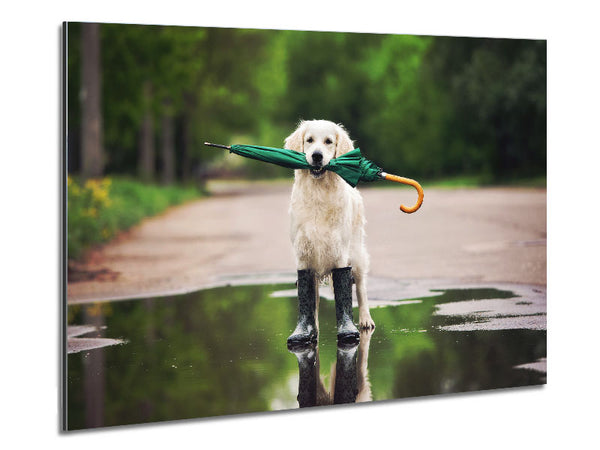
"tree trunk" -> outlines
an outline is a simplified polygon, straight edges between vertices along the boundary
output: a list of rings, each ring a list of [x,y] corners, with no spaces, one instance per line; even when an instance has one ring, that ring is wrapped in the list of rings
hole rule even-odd
[[[164,109],[162,117],[161,130],[161,149],[163,166],[162,167],[162,181],[164,185],[172,184],[175,180],[175,154],[174,131],[174,119],[171,113],[168,100],[164,105]]]
[[[192,160],[191,156],[192,142],[192,113],[193,109],[190,95],[186,95],[185,101],[185,105],[182,123],[182,168],[181,166],[182,181],[187,183],[191,180],[192,170]]]
[[[150,82],[144,83],[143,93],[144,115],[142,120],[140,132],[138,168],[138,173],[142,180],[146,181],[150,181],[154,179],[155,171],[155,157],[154,134],[154,128],[151,105],[152,99],[152,87]]]
[[[99,24],[85,22],[82,26],[82,40],[81,44],[82,56],[81,100],[82,108],[82,140],[81,147],[82,155],[81,159],[82,175],[85,178],[98,177],[102,176],[104,169],[103,140],[102,133],[101,90],[100,32]]]

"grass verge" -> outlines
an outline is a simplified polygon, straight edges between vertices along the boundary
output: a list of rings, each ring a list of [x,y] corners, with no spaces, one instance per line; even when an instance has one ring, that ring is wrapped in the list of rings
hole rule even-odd
[[[192,187],[172,186],[162,186],[145,183],[125,178],[113,178],[91,179],[80,183],[76,178],[68,177],[67,237],[68,255],[69,260],[75,260],[81,257],[84,251],[94,245],[106,242],[112,238],[120,231],[126,230],[139,222],[143,218],[161,213],[169,207],[201,196],[200,190]]]

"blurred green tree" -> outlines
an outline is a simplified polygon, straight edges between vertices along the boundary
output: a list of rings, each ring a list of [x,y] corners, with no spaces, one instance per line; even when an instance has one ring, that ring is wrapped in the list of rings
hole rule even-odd
[[[423,59],[432,42],[432,38],[417,36],[398,36],[390,35],[382,38],[379,44],[362,63],[362,69],[368,76],[366,85],[365,114],[363,121],[364,132],[374,153],[372,157],[381,158],[381,163],[391,171],[395,170],[417,176],[433,176],[439,174],[441,161],[436,157],[443,142],[445,102],[439,91],[433,86],[423,68]]]
[[[546,158],[546,41],[510,39],[488,39],[440,37],[436,39],[428,57],[427,65],[437,83],[450,97],[453,114],[447,128],[452,131],[449,140],[450,148],[458,148],[464,156],[474,160],[474,166],[469,167],[467,160],[461,169],[488,173],[495,180],[545,174]]]
[[[545,174],[546,154],[546,41],[313,32],[103,24],[99,26],[101,47],[100,86],[102,97],[103,163],[108,173],[136,174],[144,180],[161,179],[164,183],[203,178],[209,160],[222,154],[204,149],[203,141],[280,146],[299,120],[321,118],[344,124],[365,155],[390,171],[413,177],[435,178],[468,174],[494,181]],[[81,69],[84,57],[82,24],[69,24],[69,172],[82,172],[84,161],[78,156],[87,118],[78,99],[88,91]],[[243,162],[248,174],[262,177],[277,176],[290,171],[253,162]]]
[[[300,119],[327,119],[344,125],[351,133],[351,137],[359,143],[364,142],[368,135],[362,125],[363,119],[370,113],[366,108],[365,100],[369,86],[368,73],[363,63],[383,37],[379,35],[350,33],[306,32],[295,31],[286,33],[288,53],[287,64],[288,89],[281,107],[289,122],[293,124]]]

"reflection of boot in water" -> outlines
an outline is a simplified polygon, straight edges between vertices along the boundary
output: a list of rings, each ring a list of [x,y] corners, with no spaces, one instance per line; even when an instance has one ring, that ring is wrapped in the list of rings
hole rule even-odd
[[[368,359],[370,342],[374,329],[368,329],[364,330],[361,330],[360,343],[358,348],[357,377],[357,382],[358,392],[356,400],[357,403],[362,402],[372,401],[371,385],[368,376]]]
[[[357,350],[358,346],[356,342],[354,345],[338,346],[336,363],[333,402],[334,404],[349,403],[355,402],[358,393],[357,384]]]
[[[317,384],[318,380],[317,347],[314,345],[307,345],[302,348],[291,350],[297,358],[299,370],[299,385],[297,398],[300,408],[314,406],[317,404]]]
[[[352,282],[351,267],[332,269],[332,277],[336,311],[337,331],[338,345],[353,344],[359,342],[359,332],[352,320]]]
[[[298,306],[299,312],[297,325],[293,333],[288,337],[287,342],[288,348],[305,345],[316,342],[318,333],[316,321],[318,294],[318,288],[316,281],[315,273],[309,269],[304,270],[298,270],[298,279],[297,283],[298,293]]]

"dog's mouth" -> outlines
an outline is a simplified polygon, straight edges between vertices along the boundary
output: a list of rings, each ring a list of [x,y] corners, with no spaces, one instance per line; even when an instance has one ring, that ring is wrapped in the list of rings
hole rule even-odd
[[[315,178],[319,178],[323,175],[325,171],[324,167],[320,167],[318,168],[310,169],[310,171],[311,175]]]

